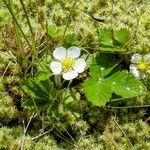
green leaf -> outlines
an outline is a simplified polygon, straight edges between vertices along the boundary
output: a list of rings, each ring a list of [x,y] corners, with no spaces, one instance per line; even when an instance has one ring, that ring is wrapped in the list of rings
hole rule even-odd
[[[107,78],[106,82],[111,86],[111,88],[112,92],[113,92],[118,95],[124,97],[122,98],[127,98],[136,97],[143,94],[144,90],[143,84],[130,73],[127,71],[122,71],[118,72],[112,75],[111,77]]]
[[[102,51],[120,52],[125,51],[124,46],[127,42],[129,39],[129,35],[130,37],[129,31],[125,28],[121,29],[118,31],[113,31],[113,29],[109,28],[105,28],[101,30],[100,41],[101,44],[100,49]]]
[[[37,62],[36,61],[36,65],[38,72],[42,71],[43,72],[47,72],[49,75],[51,73],[50,69],[48,65],[45,57],[41,59]],[[43,61],[43,59],[44,59],[44,60]],[[45,63],[45,61],[46,61],[46,62]],[[38,73],[37,72],[37,74],[38,74]]]
[[[128,30],[129,29],[123,28],[121,29],[114,34],[116,35],[114,35],[116,40],[122,45],[123,45],[129,40],[130,34]]]
[[[78,43],[78,39],[76,35],[77,34],[70,34],[66,35],[63,46],[67,48],[69,48],[69,47],[78,45],[79,41]]]
[[[23,101],[23,106],[26,107],[35,108],[35,107],[34,103],[35,102],[36,106],[39,108],[40,106],[40,108],[48,106],[49,103],[50,105],[50,101],[49,101],[46,99],[38,98],[40,99],[34,99],[34,102],[33,101],[32,99],[29,99],[24,102]]]
[[[54,86],[53,81],[52,83],[50,79],[46,79],[48,80],[40,81],[40,85],[49,96],[50,98],[54,98],[56,95],[56,90]]]
[[[101,54],[94,59],[93,60],[90,66],[90,74],[92,78],[99,79],[100,77],[102,78],[109,74],[115,67],[119,64],[120,60],[119,58],[115,57],[115,55],[111,54]]]
[[[105,82],[105,81],[98,79],[100,80],[95,80],[91,78],[90,78],[86,80],[83,85],[83,89],[88,100],[90,102],[94,105],[99,106],[104,106],[106,103],[107,102],[110,100],[111,96],[111,87],[108,86]]]
[[[130,73],[126,70],[120,71],[113,73],[113,70],[117,71],[118,69],[114,67],[116,67],[120,61],[119,59],[115,58],[115,56],[111,54],[101,54],[93,60],[90,66],[90,76],[83,84],[83,90],[88,101],[92,102],[92,104],[98,106],[102,106],[106,104],[110,99],[113,93],[124,98],[129,98],[136,97],[140,95],[142,95],[145,90],[145,88],[141,82]]]
[[[57,27],[54,25],[49,25],[48,28],[48,35],[52,36],[52,37],[56,35],[57,33]]]
[[[37,82],[32,79],[22,79],[22,81],[21,86],[24,91],[30,96],[33,98],[40,98],[40,97],[48,99],[49,97],[45,92],[39,85],[40,84],[35,83]]]
[[[100,41],[102,45],[113,46],[114,46],[113,41],[113,30],[110,28],[105,28],[101,30],[100,40],[102,41]]]
[[[52,38],[59,37],[61,34],[61,30],[55,25],[49,25],[48,28],[47,32],[49,36],[54,37]]]
[[[40,82],[41,81],[49,79],[51,75],[50,70],[49,72],[43,71],[39,71],[36,75],[36,81]]]
[[[56,92],[56,91],[53,84],[49,79],[45,80],[40,80],[40,83],[36,78],[32,79],[31,78],[27,79],[23,79],[22,82],[22,88],[24,91],[25,92],[32,98],[28,100],[23,103],[23,106],[26,107],[33,107],[34,105],[33,100],[34,100],[38,108],[39,107],[44,107],[48,105],[51,101],[54,96],[55,98]]]

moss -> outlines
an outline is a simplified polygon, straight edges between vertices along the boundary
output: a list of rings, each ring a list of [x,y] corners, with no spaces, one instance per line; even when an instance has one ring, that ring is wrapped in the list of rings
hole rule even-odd
[[[103,139],[105,143],[107,140],[112,141],[107,137],[110,137],[116,145],[115,147],[120,147],[120,145],[123,146],[123,149],[131,149],[133,147],[136,148],[140,146],[142,148],[140,149],[145,148],[147,150],[150,148],[149,145],[149,141],[150,137],[149,135],[150,131],[149,129],[149,125],[144,122],[140,121],[139,121],[132,123],[127,123],[122,125],[121,124],[119,129],[116,124],[114,124],[113,133],[110,129],[112,128],[108,127],[104,133],[104,137]],[[131,144],[129,142],[130,140]],[[120,129],[121,128],[121,131]],[[131,145],[132,143],[132,146]]]
[[[59,147],[57,147],[56,142],[54,140],[51,136],[45,136],[41,138],[37,141],[32,139],[32,138],[33,137],[28,135],[24,137],[24,143],[23,140],[23,129],[18,127],[14,128],[10,128],[4,127],[2,128],[0,128],[0,149],[16,150],[17,149],[22,146],[23,146],[23,149],[28,150],[59,150]]]
[[[74,1],[64,0],[38,0],[38,4],[33,0],[29,0],[25,4],[29,13],[31,24],[36,35],[37,46],[42,45],[46,50],[47,39],[41,37],[45,37],[46,23],[53,24],[62,31],[60,36],[53,39],[49,36],[49,54],[57,46],[62,44],[62,40],[65,29],[68,26],[66,33],[76,33],[81,44],[80,46],[87,49],[91,53],[96,52],[99,47],[99,36],[97,31],[97,27],[100,29],[104,27],[112,26],[115,30],[121,28],[126,27],[130,30],[133,40],[127,48],[127,52],[136,53],[134,52],[145,53],[150,52],[150,44],[149,40],[150,36],[149,14],[149,10],[150,5],[148,0],[144,0],[139,2],[131,0],[126,1],[110,0],[85,0],[78,1],[74,6]],[[120,150],[130,150],[132,146],[136,150],[150,150],[150,129],[148,124],[141,120],[146,112],[146,110],[141,108],[116,110],[107,109],[90,106],[83,100],[82,117],[76,116],[70,111],[66,111],[60,112],[59,120],[61,124],[53,118],[50,118],[50,124],[46,125],[46,129],[53,124],[58,128],[57,134],[68,140],[71,144],[59,137],[54,135],[55,129],[50,133],[35,140],[31,139],[37,135],[42,125],[41,121],[38,117],[34,119],[26,134],[23,146],[25,150],[52,150],[61,150],[65,149],[84,150]],[[11,16],[1,0],[0,1],[0,48],[3,52],[0,53],[0,73],[3,74],[8,65],[8,69],[4,76],[5,78],[1,80],[3,84],[7,85],[6,89],[2,84],[0,87],[1,94],[0,105],[0,149],[9,149],[16,150],[21,144],[24,130],[21,124],[21,119],[27,120],[31,113],[29,110],[23,110],[24,118],[20,118],[20,113],[16,108],[15,102],[17,101],[21,102],[22,96],[23,94],[19,87],[20,79],[20,69],[18,65],[18,48],[14,36],[13,24],[11,21]],[[18,1],[13,1],[14,12],[26,36],[30,39],[30,31],[25,17],[20,4]],[[149,96],[148,94],[135,99],[130,100],[127,102],[123,102],[123,105],[130,106],[135,105],[145,105],[149,104]],[[23,51],[30,53],[27,47],[24,39],[22,39],[23,47]],[[75,144],[68,135],[66,135],[66,129],[76,141],[76,146],[72,146]],[[111,117],[113,116],[117,117],[120,128],[116,124]],[[28,63],[25,62],[23,70],[28,70]],[[20,125],[13,124],[13,120],[17,120]],[[97,19],[102,20],[101,22],[95,20],[90,16],[93,16]],[[29,62],[31,58],[26,55],[26,58]],[[12,129],[5,125],[11,125]],[[120,129],[121,128],[125,132],[123,133]],[[73,9],[71,15],[70,13],[71,9]],[[114,105],[122,105],[121,103]],[[65,24],[70,20],[69,21],[68,25]],[[71,16],[69,19],[69,13]],[[7,46],[7,52],[5,49]]]
[[[3,123],[10,122],[10,121],[18,119],[18,111],[14,105],[13,104],[12,98],[11,97],[6,94],[8,93],[3,92],[5,93],[0,94],[2,98],[0,100],[0,122]]]

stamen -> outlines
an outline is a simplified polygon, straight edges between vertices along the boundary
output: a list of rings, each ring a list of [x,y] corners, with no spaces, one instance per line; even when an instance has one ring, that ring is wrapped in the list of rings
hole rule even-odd
[[[74,59],[70,57],[65,57],[67,58],[64,58],[61,62],[63,69],[66,71],[73,69],[74,63],[75,65],[75,60]]]
[[[143,61],[141,61],[140,63],[139,61],[137,68],[138,66],[138,70],[142,72],[146,72],[148,67],[147,63]]]

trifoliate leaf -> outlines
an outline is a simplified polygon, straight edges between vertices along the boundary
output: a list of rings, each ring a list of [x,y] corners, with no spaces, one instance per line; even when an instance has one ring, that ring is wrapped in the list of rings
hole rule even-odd
[[[53,84],[50,80],[49,77],[47,77],[44,73],[44,77],[43,74],[39,73],[36,77],[32,78],[28,78],[22,79],[21,86],[25,93],[32,98],[24,102],[23,106],[26,107],[32,107],[34,106],[33,99],[36,104],[38,108],[39,106],[40,108],[44,106],[47,106],[56,95],[56,89],[55,89]],[[44,79],[45,77],[45,81]]]
[[[90,66],[90,74],[92,78],[100,79],[99,78],[101,77],[102,78],[109,74],[115,67],[119,64],[120,60],[119,58],[115,57],[115,55],[111,54],[101,54],[94,59],[93,60]]]
[[[125,28],[123,28],[121,29],[114,34],[116,35],[114,35],[116,40],[122,45],[124,45],[129,39],[130,35],[129,31]]]
[[[129,39],[129,32],[128,30],[124,28],[119,30],[120,31],[114,31],[113,29],[109,28],[105,28],[101,30],[100,39],[101,47],[100,45],[100,50],[103,51],[119,52],[125,51],[124,46]]]
[[[105,29],[101,30],[100,41],[102,45],[110,46],[114,46],[113,41],[113,30],[110,28],[106,29],[108,28],[103,28]]]
[[[49,98],[47,94],[45,92],[39,85],[40,84],[35,83],[37,82],[32,79],[22,79],[21,86],[22,88],[27,94],[33,98],[38,98],[42,97],[45,98]]]
[[[107,81],[106,82],[111,86],[112,92],[113,92],[118,95],[124,97],[122,98],[127,98],[136,97],[143,94],[144,89],[143,84],[130,73],[127,71],[122,71],[118,72],[112,75],[111,77],[107,78]]]
[[[111,96],[111,87],[108,86],[105,82],[106,81],[101,80],[101,77],[99,80],[95,80],[91,78],[90,78],[86,80],[83,85],[83,89],[88,100],[90,102],[94,105],[99,106],[104,106],[106,103],[107,102],[110,100]]]

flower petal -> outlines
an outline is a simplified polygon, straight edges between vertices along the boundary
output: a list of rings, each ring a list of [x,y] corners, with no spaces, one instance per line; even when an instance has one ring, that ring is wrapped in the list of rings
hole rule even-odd
[[[73,69],[79,73],[83,72],[86,66],[86,64],[85,59],[81,58],[77,59],[73,68],[75,68]]]
[[[78,75],[78,73],[76,71],[72,70],[64,73],[63,74],[63,78],[66,80],[71,80],[77,77]]]
[[[66,49],[63,47],[57,47],[53,52],[53,57],[58,60],[60,60],[64,58],[65,56],[66,58]]]
[[[57,61],[54,61],[50,63],[50,69],[52,70],[53,74],[55,74],[56,75],[61,73],[62,69],[61,63]]]
[[[130,72],[133,73],[134,76],[138,78],[140,77],[140,73],[137,69],[137,66],[132,64],[131,64],[129,68],[130,68]]]
[[[134,54],[131,58],[131,63],[137,63],[142,60],[142,55],[138,53]]]
[[[80,52],[81,50],[77,47],[73,46],[67,49],[67,56],[73,58],[78,58],[80,56]]]
[[[146,54],[144,57],[144,61],[149,64],[150,64],[150,54]]]
[[[130,68],[130,72],[137,78],[141,78],[143,79],[147,76],[145,74],[139,71],[138,70],[136,65],[131,64],[129,68]]]

